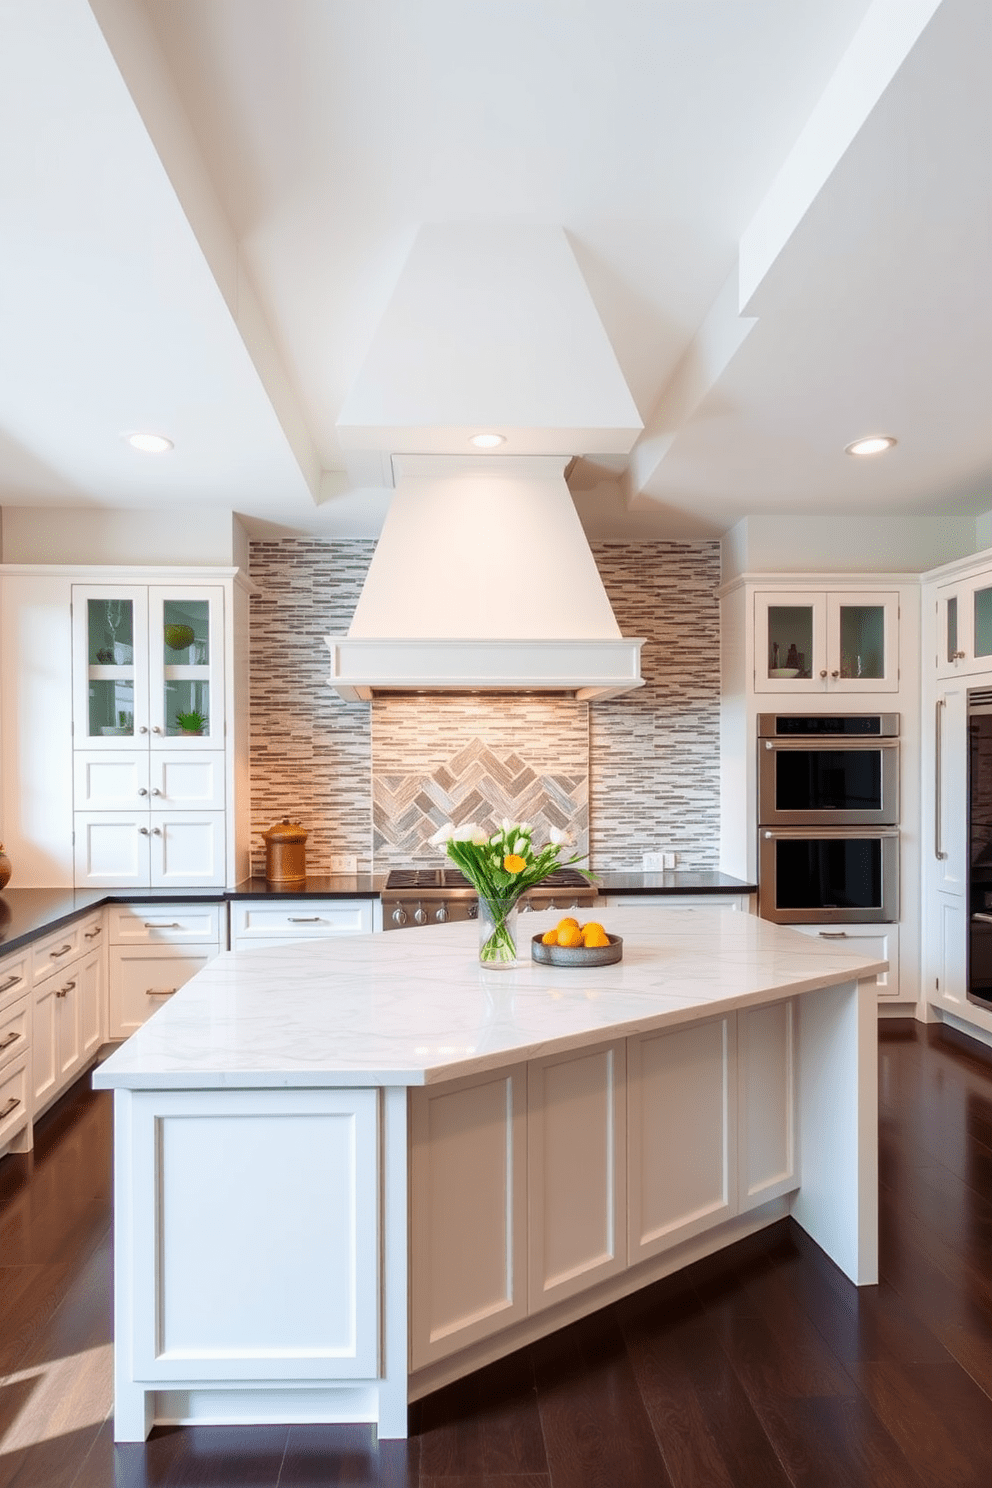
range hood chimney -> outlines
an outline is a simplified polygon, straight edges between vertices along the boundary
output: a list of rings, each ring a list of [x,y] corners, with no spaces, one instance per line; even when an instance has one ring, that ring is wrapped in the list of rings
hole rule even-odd
[[[389,457],[396,490],[347,636],[328,636],[332,685],[346,700],[366,700],[379,691],[564,691],[589,699],[615,696],[640,686],[640,640],[622,638],[565,481],[565,469],[575,454],[628,452],[643,426],[562,229],[497,223],[422,227],[337,426],[344,449]],[[472,436],[488,431],[503,436],[497,453],[470,454]]]

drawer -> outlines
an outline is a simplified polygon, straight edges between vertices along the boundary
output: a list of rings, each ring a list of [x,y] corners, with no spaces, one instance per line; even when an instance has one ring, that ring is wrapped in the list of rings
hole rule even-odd
[[[31,985],[30,965],[31,961],[31,949],[27,948],[21,953],[4,959],[0,968],[0,1011],[19,998]]]
[[[35,942],[32,948],[32,978],[34,985],[73,961],[89,943],[82,941],[82,921],[76,921],[64,929]]]
[[[174,904],[114,905],[109,908],[109,937],[111,945],[202,944],[218,947],[221,942],[221,916],[227,905],[220,903]],[[226,947],[226,926],[223,938]]]
[[[29,1118],[27,1056],[22,1056],[11,1065],[0,1070],[0,1147],[6,1144],[26,1123]]]
[[[21,999],[5,1008],[0,1014],[0,1071],[19,1057],[26,1054],[30,1046],[30,1003],[26,994]]]
[[[280,943],[366,933],[373,930],[375,901],[371,899],[315,900],[285,901],[277,905],[264,901],[235,901],[230,905],[232,916],[232,942],[236,948],[258,942]]]

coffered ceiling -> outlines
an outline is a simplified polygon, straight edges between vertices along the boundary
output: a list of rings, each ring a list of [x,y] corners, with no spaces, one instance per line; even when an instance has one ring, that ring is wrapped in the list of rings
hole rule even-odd
[[[585,525],[603,536],[718,534],[746,513],[982,513],[992,507],[992,250],[992,9],[985,0],[694,0],[0,0],[0,501],[3,505],[218,506],[241,512],[258,529],[372,535],[390,499],[388,452],[345,450],[336,426],[423,224],[541,225],[563,229],[645,427],[629,455],[584,453],[569,477]],[[898,437],[891,454],[858,462],[843,452],[849,440],[875,431]],[[137,455],[120,436],[144,428],[168,435],[176,447],[162,456]]]

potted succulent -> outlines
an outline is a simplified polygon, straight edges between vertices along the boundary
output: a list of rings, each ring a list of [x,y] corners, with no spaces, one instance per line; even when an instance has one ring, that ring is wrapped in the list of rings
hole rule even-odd
[[[176,725],[181,733],[185,735],[202,735],[207,725],[207,717],[195,709],[185,712],[177,712],[175,719]]]

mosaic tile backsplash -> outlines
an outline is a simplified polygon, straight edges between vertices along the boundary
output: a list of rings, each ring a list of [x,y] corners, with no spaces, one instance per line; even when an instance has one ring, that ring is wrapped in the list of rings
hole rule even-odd
[[[588,853],[589,747],[588,706],[565,698],[509,697],[503,699],[442,697],[377,698],[372,705],[372,782],[373,854],[377,871],[416,863],[438,867],[443,858],[427,839],[445,821],[461,825],[472,822],[494,830],[504,818],[534,824],[538,843],[546,841],[550,825],[572,833],[578,852]]]
[[[643,851],[676,851],[683,867],[710,868],[718,865],[719,807],[719,544],[715,542],[596,543],[593,550],[622,633],[647,638],[641,660],[646,686],[622,699],[589,705],[558,697],[387,697],[365,704],[345,704],[326,686],[329,664],[323,635],[347,630],[375,543],[292,538],[251,542],[251,577],[258,590],[252,601],[252,870],[264,873],[263,829],[286,814],[308,826],[307,861],[311,873],[328,872],[330,853],[355,855],[359,872],[440,860],[426,840],[443,821],[497,823],[503,816],[570,830],[597,869],[640,867]]]

